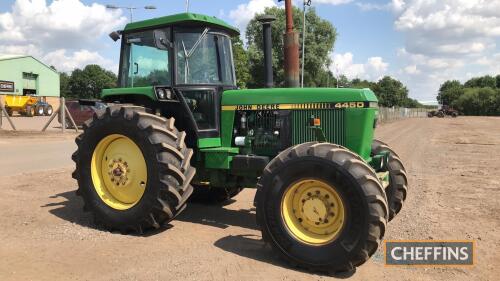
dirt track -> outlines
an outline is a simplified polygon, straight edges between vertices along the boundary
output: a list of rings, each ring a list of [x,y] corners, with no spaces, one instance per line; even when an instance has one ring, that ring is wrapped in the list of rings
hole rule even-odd
[[[347,277],[343,276],[328,277],[291,269],[274,257],[269,249],[263,247],[255,222],[255,211],[252,205],[254,190],[246,190],[236,198],[236,202],[224,207],[192,205],[168,227],[156,233],[150,233],[146,236],[124,236],[95,229],[89,217],[81,211],[82,202],[73,195],[77,185],[71,177],[72,167],[62,169],[0,178],[0,280],[323,280]],[[389,224],[385,239],[471,239],[477,241],[476,264],[473,268],[406,268],[384,267],[381,249],[369,262],[359,268],[350,280],[498,280],[500,253],[500,176],[500,118],[465,118],[417,119],[400,121],[382,126],[377,132],[379,138],[389,143],[401,156],[409,173],[410,189],[409,197],[402,213]]]

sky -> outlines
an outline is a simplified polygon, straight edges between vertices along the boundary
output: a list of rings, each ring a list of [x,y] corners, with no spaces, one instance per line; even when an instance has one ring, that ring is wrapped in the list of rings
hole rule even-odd
[[[343,74],[350,78],[376,80],[388,74],[400,80],[409,88],[410,96],[420,101],[434,101],[440,84],[449,79],[457,79],[463,82],[474,76],[500,74],[500,0],[311,0],[319,16],[329,21],[337,28],[338,37],[331,55],[333,62],[330,68],[334,73]],[[128,10],[110,10],[105,8],[106,4],[141,7],[152,5],[157,6],[156,10],[139,9],[134,11],[134,21],[184,12],[186,8],[184,0],[145,0],[138,1],[96,0],[0,0],[0,54],[30,54],[61,71],[69,72],[93,62],[117,73],[119,54],[119,44],[112,41],[107,35],[112,31],[120,29],[130,20]],[[248,22],[256,13],[260,13],[267,7],[284,5],[276,0],[222,0],[216,1],[190,0],[190,11],[219,17],[244,31]],[[303,0],[294,0],[294,4],[301,7]]]

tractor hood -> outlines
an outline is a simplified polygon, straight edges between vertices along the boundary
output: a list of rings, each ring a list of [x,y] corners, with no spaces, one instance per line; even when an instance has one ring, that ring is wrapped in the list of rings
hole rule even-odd
[[[341,103],[354,102],[377,103],[378,100],[374,93],[369,89],[328,88],[275,88],[269,89],[236,90],[231,90],[223,92],[222,106],[259,105],[300,104],[323,103]]]

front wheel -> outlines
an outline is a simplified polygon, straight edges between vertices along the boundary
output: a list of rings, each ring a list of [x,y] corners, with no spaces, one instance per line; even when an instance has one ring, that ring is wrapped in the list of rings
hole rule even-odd
[[[257,209],[257,220],[262,232],[263,239],[268,243],[290,264],[315,271],[328,272],[348,271],[366,262],[376,251],[384,235],[388,216],[387,202],[384,191],[374,172],[359,156],[340,146],[328,143],[313,142],[301,144],[283,151],[267,165],[258,183],[255,201]]]
[[[398,154],[385,143],[381,141],[374,139],[372,144],[372,148],[371,156],[383,153],[387,153],[388,157],[387,166],[385,170],[389,172],[389,185],[385,189],[389,210],[389,221],[391,221],[401,210],[406,199],[408,191],[408,183],[406,170]]]
[[[37,105],[35,109],[36,116],[43,116],[44,114],[44,106],[42,105]]]
[[[124,107],[110,107],[106,111],[95,114],[93,118],[84,125],[84,133],[75,139],[79,149],[72,155],[77,167],[72,176],[78,181],[78,193],[84,200],[84,209],[93,213],[96,223],[107,229],[124,232],[135,231],[140,232],[149,228],[157,228],[170,221],[183,210],[192,191],[191,181],[196,171],[190,164],[192,150],[187,148],[184,143],[185,132],[180,132],[175,128],[173,119],[167,119],[146,113],[139,107]]]
[[[53,107],[51,105],[47,105],[44,109],[44,112],[45,116],[51,116],[53,112]]]

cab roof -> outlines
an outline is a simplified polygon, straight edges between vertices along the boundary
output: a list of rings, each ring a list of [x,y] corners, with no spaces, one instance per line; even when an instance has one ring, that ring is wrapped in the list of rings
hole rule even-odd
[[[233,35],[239,35],[239,30],[220,19],[216,18],[216,17],[192,13],[183,13],[141,21],[130,23],[126,25],[124,31],[126,32],[131,31],[158,26],[169,25],[174,25],[187,24],[191,23],[211,26],[220,28],[227,31]]]

